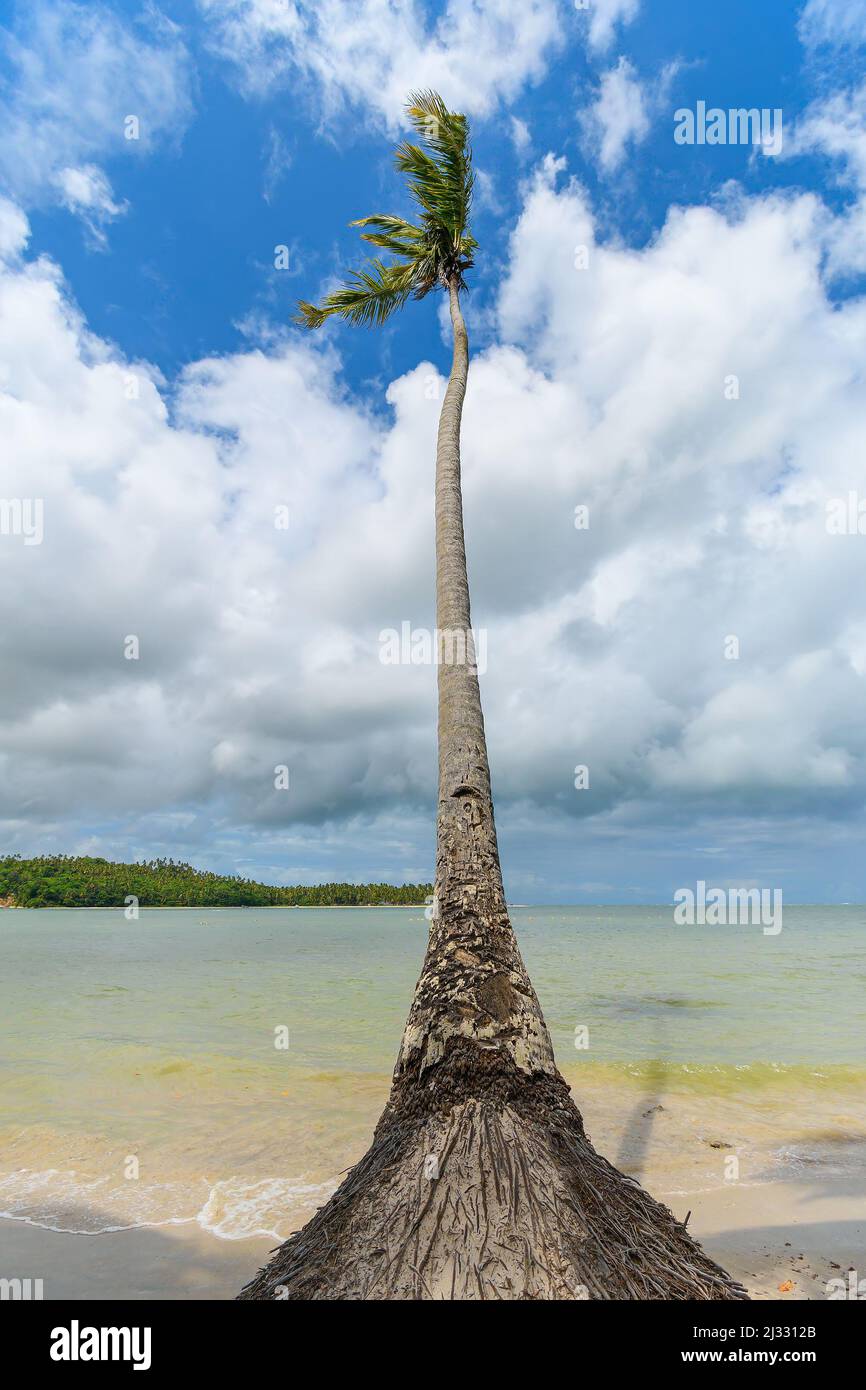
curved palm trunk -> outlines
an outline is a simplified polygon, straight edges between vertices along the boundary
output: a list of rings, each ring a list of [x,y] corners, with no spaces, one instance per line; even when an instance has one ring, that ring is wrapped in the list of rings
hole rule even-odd
[[[435,901],[428,951],[408,1019],[394,1080],[411,1080],[442,1059],[450,1043],[464,1038],[485,1051],[499,1053],[522,1072],[557,1075],[552,1050],[542,1014],[521,958],[507,914],[494,822],[490,777],[471,620],[463,525],[460,453],[461,416],[468,375],[468,339],[455,284],[449,287],[454,343],[452,368],[440,417],[436,471],[436,610],[439,647],[438,685],[439,701],[438,731],[439,773]]]
[[[437,624],[439,631],[439,777],[435,900],[427,952],[407,1021],[389,1098],[368,1151],[323,1209],[281,1248],[239,1297],[247,1299],[738,1299],[746,1293],[706,1256],[672,1215],[595,1152],[555,1061],[548,1032],[507,915],[495,830],[485,735],[472,637],[463,525],[460,468],[460,425],[468,371],[468,341],[455,283],[448,285],[455,352],[438,430],[436,479]]]

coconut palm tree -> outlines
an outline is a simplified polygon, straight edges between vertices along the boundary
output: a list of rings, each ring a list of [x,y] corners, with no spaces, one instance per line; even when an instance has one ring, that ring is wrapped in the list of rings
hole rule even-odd
[[[460,298],[478,246],[468,229],[473,177],[466,117],[450,111],[434,92],[413,95],[407,111],[420,143],[400,143],[395,156],[418,212],[415,224],[396,216],[373,215],[356,222],[365,240],[394,258],[371,262],[317,306],[302,301],[298,318],[313,330],[335,315],[355,324],[379,325],[409,300],[440,289],[449,295],[454,357],[439,420],[435,479],[439,769],[435,892],[428,948],[404,1032],[390,1096],[369,1149],[325,1207],[281,1248],[241,1296],[245,1298],[685,1298],[730,1299],[746,1295],[705,1255],[671,1214],[594,1152],[556,1063],[546,1025],[509,921],[498,854],[486,743],[471,625],[461,494],[460,426],[468,373],[468,342]]]

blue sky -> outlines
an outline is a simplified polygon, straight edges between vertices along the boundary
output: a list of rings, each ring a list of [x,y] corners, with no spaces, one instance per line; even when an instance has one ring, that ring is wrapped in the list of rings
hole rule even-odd
[[[3,5],[2,82],[0,374],[6,434],[0,497],[44,502],[44,539],[0,534],[5,688],[0,714],[1,821],[9,848],[178,858],[276,881],[430,877],[435,796],[434,672],[382,667],[379,633],[404,621],[432,625],[432,440],[448,349],[440,303],[427,299],[375,333],[334,325],[313,341],[289,325],[295,299],[317,296],[359,258],[351,219],[375,210],[408,210],[391,161],[405,92],[431,82],[471,118],[478,178],[473,231],[482,245],[467,306],[474,357],[465,433],[466,508],[475,621],[489,630],[491,665],[483,683],[506,883],[517,901],[663,901],[694,880],[779,887],[791,901],[862,901],[866,746],[860,714],[866,665],[861,536],[830,534],[827,508],[866,487],[862,454],[866,248],[866,0],[696,6],[683,0],[504,0],[429,4],[376,0],[200,0],[200,4]],[[675,111],[706,107],[782,110],[782,148],[675,143]],[[574,530],[575,505],[590,506],[590,530]],[[291,769],[288,793],[273,788],[275,766]],[[575,765],[590,767],[590,788],[574,789]],[[128,634],[141,637],[137,661],[123,656]],[[292,515],[286,535],[273,525],[279,505]]]
[[[208,51],[208,28],[194,4],[161,5],[161,12],[180,26],[188,52],[194,107],[183,134],[154,158],[140,157],[132,142],[116,142],[104,164],[117,193],[130,204],[98,256],[69,213],[49,204],[32,215],[34,243],[59,260],[92,329],[170,374],[207,353],[236,351],[245,342],[237,325],[257,310],[284,323],[297,299],[343,263],[357,260],[357,234],[346,224],[376,207],[407,207],[398,176],[391,167],[388,133],[354,102],[323,129],[314,94],[303,93],[294,78],[251,98],[232,86],[225,60]],[[705,99],[709,105],[783,108],[789,118],[815,95],[814,75],[804,59],[791,4],[778,0],[755,6],[743,0],[713,9],[667,0],[640,8],[619,42],[597,61],[579,41],[587,20],[567,5],[558,8],[562,39],[542,78],[473,129],[477,164],[493,184],[492,202],[481,197],[474,221],[485,251],[473,283],[479,299],[494,289],[520,202],[527,161],[519,157],[510,133],[510,115],[530,125],[534,151],[562,153],[597,201],[610,233],[641,246],[658,231],[672,202],[703,202],[729,177],[751,189],[771,186],[778,180],[767,160],[750,169],[750,148],[676,148],[669,120],[656,120],[639,153],[612,183],[598,167],[575,119],[614,56],[627,55],[638,78],[650,87],[669,63],[680,63],[665,110]],[[345,379],[355,388],[384,371],[397,374],[440,348],[437,324],[427,304],[388,325],[386,340],[345,330]],[[136,32],[146,36],[149,25],[140,5],[118,3],[110,8]],[[823,181],[815,160],[805,160],[793,174],[807,186]],[[273,246],[290,245],[289,274],[273,269]],[[26,35],[29,6],[21,6],[19,27]],[[433,19],[444,6],[421,7]],[[793,172],[788,167],[779,182],[790,184]]]

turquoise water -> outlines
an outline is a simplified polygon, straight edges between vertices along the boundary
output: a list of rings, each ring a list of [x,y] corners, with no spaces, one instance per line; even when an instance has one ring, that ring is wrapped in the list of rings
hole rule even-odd
[[[139,922],[128,922],[121,911],[0,911],[0,1102],[0,1210],[67,1229],[104,1229],[106,1225],[196,1218],[221,1234],[285,1230],[285,1214],[320,1200],[337,1173],[361,1155],[381,1106],[425,946],[427,925],[420,909],[143,910]],[[759,927],[676,927],[670,908],[515,908],[513,921],[552,1035],[560,1066],[600,1132],[615,1141],[623,1110],[664,1093],[672,1120],[658,1171],[672,1176],[681,1143],[710,1124],[722,1100],[741,1127],[743,1145],[769,1165],[776,1137],[796,1155],[807,1141],[786,1118],[800,1107],[808,1109],[821,1133],[858,1137],[866,1086],[866,909],[785,907],[782,933],[765,937]],[[130,1154],[140,1160],[142,1179],[122,1182],[118,1172]],[[589,1048],[575,1048],[575,1028],[588,1028]],[[274,1046],[280,1029],[288,1031],[288,1050]]]

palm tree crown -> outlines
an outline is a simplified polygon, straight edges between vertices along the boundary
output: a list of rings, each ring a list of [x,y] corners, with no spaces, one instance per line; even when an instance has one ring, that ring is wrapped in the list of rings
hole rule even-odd
[[[311,329],[318,328],[328,317],[335,314],[354,324],[381,325],[395,310],[402,307],[410,296],[420,300],[436,287],[464,286],[464,272],[472,266],[477,243],[469,231],[469,216],[474,178],[466,117],[450,111],[436,92],[426,91],[411,94],[406,109],[422,143],[401,142],[395,153],[396,167],[407,176],[409,190],[420,211],[419,226],[395,216],[377,214],[354,221],[349,225],[370,229],[361,233],[364,240],[398,258],[386,265],[377,257],[352,274],[348,282],[326,297],[320,307],[301,300],[295,320]]]

